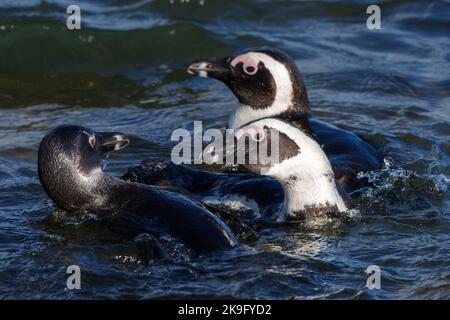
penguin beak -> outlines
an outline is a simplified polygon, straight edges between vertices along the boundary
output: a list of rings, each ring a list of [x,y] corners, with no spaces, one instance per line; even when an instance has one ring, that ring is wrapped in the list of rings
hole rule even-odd
[[[225,81],[230,78],[231,73],[231,69],[228,63],[229,59],[227,58],[212,58],[214,59],[200,60],[193,63],[188,67],[187,72],[192,75],[196,75],[202,77],[207,77],[214,78],[221,81]]]
[[[130,139],[125,134],[121,133],[117,133],[101,132],[102,133],[97,133],[97,134],[99,141],[99,147],[98,147],[102,152],[107,153],[121,150],[128,146],[129,142],[130,144]]]

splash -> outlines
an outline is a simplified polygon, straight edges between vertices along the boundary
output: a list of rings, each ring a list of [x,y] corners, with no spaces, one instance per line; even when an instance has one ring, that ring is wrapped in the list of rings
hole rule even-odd
[[[443,174],[436,175],[428,174],[419,174],[413,171],[405,169],[395,165],[392,159],[388,157],[383,159],[383,166],[381,170],[372,171],[364,173],[360,172],[357,177],[360,179],[367,178],[369,182],[377,189],[382,190],[388,190],[400,186],[402,191],[405,191],[407,187],[421,187],[419,191],[425,191],[433,193],[444,193],[448,191],[448,187],[450,184],[450,178]]]
[[[401,167],[395,164],[391,158],[388,157],[383,160],[383,165],[382,169],[358,174],[358,179],[367,179],[372,186],[361,190],[360,203],[363,208],[376,208],[386,212],[391,204],[407,204],[416,201],[424,202],[436,197],[440,197],[449,190],[450,178],[443,174],[421,174]]]

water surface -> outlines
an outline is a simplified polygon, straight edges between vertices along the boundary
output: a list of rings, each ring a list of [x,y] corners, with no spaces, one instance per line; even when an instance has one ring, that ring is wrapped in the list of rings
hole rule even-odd
[[[166,0],[123,1],[1,0],[0,5],[0,163],[0,295],[1,299],[175,298],[194,297],[198,298],[341,299],[377,298],[390,299],[450,299],[450,196],[450,3],[446,1],[379,1],[382,11],[382,29],[374,32],[366,28],[366,9],[371,1],[263,1],[191,0],[189,4]],[[374,187],[365,189],[355,196],[361,215],[353,220],[319,227],[299,226],[265,230],[257,243],[223,253],[146,265],[138,262],[135,242],[100,226],[92,220],[74,221],[56,209],[40,186],[36,170],[37,147],[44,134],[56,125],[71,123],[106,131],[118,130],[130,134],[133,142],[123,153],[113,156],[107,171],[118,176],[129,167],[150,156],[169,157],[171,131],[180,127],[191,128],[193,120],[203,120],[205,127],[223,127],[236,101],[221,83],[191,77],[184,71],[189,62],[200,57],[223,56],[248,47],[263,45],[282,49],[291,55],[303,74],[314,112],[319,118],[360,134],[384,152],[387,157],[383,170],[364,174],[374,182]],[[75,3],[82,8],[82,31],[68,31],[65,26],[67,6]],[[82,291],[66,291],[66,266],[78,264],[82,270]],[[380,266],[382,273],[382,290],[367,290],[364,270],[372,264]]]

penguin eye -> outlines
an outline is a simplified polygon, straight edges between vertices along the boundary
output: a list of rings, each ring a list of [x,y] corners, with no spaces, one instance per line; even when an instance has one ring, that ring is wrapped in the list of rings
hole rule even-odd
[[[251,75],[255,75],[257,72],[257,68],[254,66],[245,66],[243,69],[246,74]]]
[[[93,135],[89,137],[89,143],[92,149],[93,147],[93,150],[96,144],[96,137]]]

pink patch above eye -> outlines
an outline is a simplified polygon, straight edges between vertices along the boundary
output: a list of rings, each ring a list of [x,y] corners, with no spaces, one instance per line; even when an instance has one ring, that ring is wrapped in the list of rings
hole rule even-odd
[[[255,74],[257,72],[258,68],[258,63],[251,58],[249,54],[246,54],[238,56],[231,61],[231,65],[234,67],[239,63],[243,62],[243,70],[247,73],[251,75]]]
[[[262,128],[256,126],[250,125],[249,125],[236,130],[238,131],[234,134],[237,139],[241,139],[243,136],[247,135],[251,137],[254,141],[259,142],[263,141],[265,139],[266,133]]]

